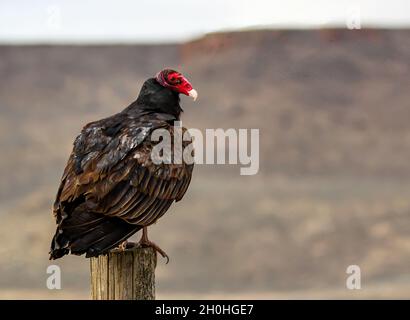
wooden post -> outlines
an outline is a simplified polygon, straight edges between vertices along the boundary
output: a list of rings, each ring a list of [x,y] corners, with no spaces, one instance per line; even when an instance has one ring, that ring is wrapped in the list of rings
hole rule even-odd
[[[113,251],[107,254],[96,257],[90,259],[91,277],[91,296],[93,300],[155,300],[155,269],[157,262],[157,256],[155,251],[151,248],[146,248],[134,247],[123,251]]]

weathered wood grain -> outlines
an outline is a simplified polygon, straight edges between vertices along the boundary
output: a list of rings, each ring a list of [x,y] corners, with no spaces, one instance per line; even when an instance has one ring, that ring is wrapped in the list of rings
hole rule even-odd
[[[101,255],[90,259],[91,279],[91,298],[94,300],[155,300],[155,271],[157,260],[156,252],[151,248],[145,248],[135,247],[121,252],[119,251],[113,251],[105,255]]]

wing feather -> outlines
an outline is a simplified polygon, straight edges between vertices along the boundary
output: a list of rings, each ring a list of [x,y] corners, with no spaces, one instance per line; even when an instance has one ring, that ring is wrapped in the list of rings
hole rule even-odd
[[[121,131],[117,137],[105,137],[100,130],[91,125],[85,128],[82,139],[77,138],[71,155],[64,173],[56,203],[71,202],[80,197],[85,195],[88,207],[104,216],[118,217],[129,223],[147,225],[154,223],[169,207],[174,201],[178,201],[184,196],[191,180],[192,170],[193,165],[183,164],[154,164],[151,159],[150,154],[156,143],[146,139],[149,130],[145,129],[137,130],[144,136],[134,137],[129,130]],[[173,126],[167,126],[168,130],[173,134]],[[92,141],[88,143],[82,141],[88,139]],[[185,142],[184,147],[191,142]]]

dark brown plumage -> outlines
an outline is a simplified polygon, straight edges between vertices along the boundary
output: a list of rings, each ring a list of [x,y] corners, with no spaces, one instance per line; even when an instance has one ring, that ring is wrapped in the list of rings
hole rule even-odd
[[[156,222],[169,208],[173,202],[181,200],[190,184],[193,165],[187,164],[154,164],[151,158],[151,150],[157,142],[151,142],[150,135],[154,130],[160,128],[168,130],[173,137],[174,131],[173,122],[179,120],[182,110],[179,104],[179,95],[177,90],[164,87],[154,77],[144,83],[138,99],[123,111],[108,118],[87,124],[75,140],[73,149],[63,174],[53,209],[57,224],[57,229],[51,244],[50,259],[57,259],[68,253],[80,255],[85,253],[87,257],[98,256],[117,246],[139,230]],[[184,142],[183,147],[187,146],[191,141]]]

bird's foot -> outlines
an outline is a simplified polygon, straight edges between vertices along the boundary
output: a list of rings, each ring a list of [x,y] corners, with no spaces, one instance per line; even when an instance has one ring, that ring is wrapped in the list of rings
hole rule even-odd
[[[158,252],[161,256],[167,260],[166,263],[167,265],[169,262],[169,257],[164,250],[161,249],[158,245],[151,241],[147,239],[143,239],[143,237],[138,243],[139,246],[145,248],[150,247],[154,249],[154,251]]]
[[[118,250],[121,252],[126,251],[124,250],[129,249],[137,245],[135,244],[137,243],[127,241],[126,239],[125,241],[124,241],[118,246]]]
[[[127,247],[128,241],[126,240],[124,241],[118,246],[118,250],[121,252],[125,251]]]

